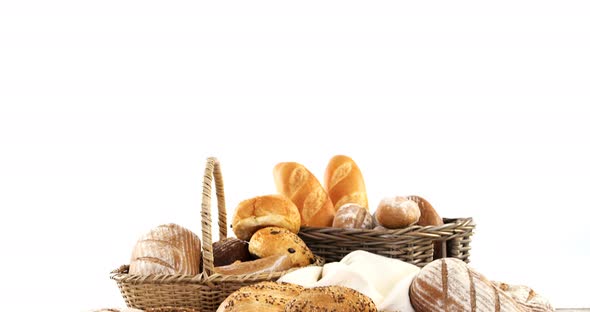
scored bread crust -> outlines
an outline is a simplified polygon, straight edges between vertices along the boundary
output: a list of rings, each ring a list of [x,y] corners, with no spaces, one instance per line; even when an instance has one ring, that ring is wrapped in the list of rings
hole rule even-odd
[[[139,275],[162,274],[176,274],[195,275],[200,272],[201,252],[201,242],[197,235],[183,227],[172,223],[170,224],[160,225],[141,237],[137,242],[132,252],[129,273]]]
[[[297,207],[300,214],[302,226],[319,227],[331,227],[335,211],[334,207],[326,191],[314,175],[302,165],[294,162],[284,162],[276,165],[273,172],[276,187],[278,192],[288,197]]]
[[[350,157],[342,155],[336,155],[328,163],[324,176],[324,184],[331,200],[334,205],[336,211],[345,204],[354,203],[369,210],[367,194],[363,176],[358,166]]]

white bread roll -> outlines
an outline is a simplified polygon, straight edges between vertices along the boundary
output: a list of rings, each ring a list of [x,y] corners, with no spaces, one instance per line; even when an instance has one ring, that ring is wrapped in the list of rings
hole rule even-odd
[[[468,267],[466,263],[458,259],[452,258],[443,258],[430,263],[423,268],[415,278],[410,288],[410,296],[413,307],[418,312],[476,311],[492,311],[513,312],[528,311],[519,306],[516,301],[503,291],[495,286],[482,275]]]
[[[549,301],[545,298],[535,292],[534,290],[527,286],[523,285],[511,285],[504,283],[491,281],[496,287],[507,293],[510,296],[522,307],[529,312],[540,312],[555,311],[555,310]]]
[[[353,203],[349,203],[342,206],[338,209],[335,215],[333,222],[332,227],[343,228],[349,228],[372,229],[373,227],[373,218],[369,211],[365,208]]]
[[[145,275],[156,274],[175,274],[196,275],[200,272],[201,250],[201,244],[197,235],[187,229],[175,224],[167,224],[158,226],[140,238],[133,249],[129,270],[129,274]]]
[[[349,157],[342,155],[337,155],[331,159],[326,169],[324,177],[325,184],[324,185],[337,212],[343,205],[350,203],[356,204],[369,210],[366,188],[362,174],[356,163]]]
[[[299,211],[301,220],[301,226],[320,227],[331,227],[335,212],[333,205],[328,195],[320,183],[313,174],[302,165],[294,162],[285,162],[276,165],[273,172],[276,187],[278,192],[289,198],[297,207]]]
[[[301,223],[301,219],[296,205],[286,197],[281,194],[260,196],[245,200],[239,203],[235,211],[232,221],[232,229],[238,239],[248,241],[253,234],[259,229],[270,226],[276,226],[284,228],[296,234],[298,233]]]

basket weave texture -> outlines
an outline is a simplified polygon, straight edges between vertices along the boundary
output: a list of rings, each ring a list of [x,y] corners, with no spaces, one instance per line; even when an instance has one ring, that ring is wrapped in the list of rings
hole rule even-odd
[[[398,259],[422,267],[433,261],[434,243],[442,240],[442,257],[451,257],[458,258],[468,263],[471,249],[470,245],[475,225],[471,218],[460,218],[456,219],[443,219],[444,224],[439,226],[420,226],[416,225],[401,229],[389,230],[357,229],[301,227],[299,235],[315,255],[322,257],[327,262],[339,261],[350,252],[357,250],[362,250],[388,257]]]
[[[203,272],[196,276],[176,275],[134,275],[128,274],[129,265],[124,265],[110,273],[111,279],[115,280],[128,307],[140,309],[160,309],[168,311],[178,308],[189,311],[214,312],[225,298],[241,287],[257,283],[262,281],[275,280],[290,271],[240,275],[222,275],[213,273],[211,194],[213,184],[216,191],[218,214],[219,235],[220,239],[227,237],[226,213],[223,183],[219,162],[215,157],[208,158],[204,176],[201,213],[203,248],[202,254]],[[316,257],[315,265],[323,265],[323,259]]]

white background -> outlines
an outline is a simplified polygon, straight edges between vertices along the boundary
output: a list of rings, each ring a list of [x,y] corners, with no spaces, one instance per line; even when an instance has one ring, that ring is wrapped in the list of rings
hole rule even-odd
[[[219,156],[223,167],[229,211],[245,198],[275,192],[271,169],[279,161],[299,161],[322,179],[325,166],[334,153],[352,156],[364,172],[372,210],[383,196],[418,194],[430,200],[443,216],[473,216],[478,225],[472,246],[472,265],[491,279],[530,285],[561,307],[590,306],[588,288],[590,256],[588,210],[590,166],[588,106],[590,102],[590,4],[586,1],[514,1],[338,2],[304,1],[293,2],[101,1],[5,1],[0,2],[0,171],[1,247],[0,310],[49,310],[76,311],[124,305],[115,283],[109,279],[109,272],[129,260],[131,249],[139,235],[160,223],[175,222],[200,233],[199,213],[202,175],[207,155]]]

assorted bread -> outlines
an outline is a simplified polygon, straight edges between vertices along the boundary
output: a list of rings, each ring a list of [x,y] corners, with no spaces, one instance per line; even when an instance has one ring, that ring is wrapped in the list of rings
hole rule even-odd
[[[309,266],[317,260],[312,252],[297,234],[301,227],[329,227],[387,232],[412,226],[439,226],[445,224],[439,214],[427,200],[417,195],[383,197],[372,215],[362,174],[358,166],[349,156],[337,155],[330,160],[325,172],[324,187],[306,167],[294,162],[283,162],[276,165],[273,171],[277,194],[258,196],[241,201],[234,210],[231,226],[236,237],[225,238],[213,244],[213,272],[206,273],[225,275],[243,275],[291,271],[280,278],[277,282],[267,281],[243,287],[228,296],[218,308],[216,312],[249,311],[397,311],[405,312],[438,311],[503,311],[532,312],[555,311],[550,303],[526,286],[515,286],[490,281],[462,261],[454,258],[444,258],[431,262],[421,269],[415,265],[360,250],[351,252],[340,261],[326,264],[322,267]],[[139,275],[166,274],[196,275],[202,272],[200,239],[196,234],[176,224],[165,224],[157,227],[140,237],[133,249],[128,274]],[[443,257],[444,242],[434,242],[434,260]]]

